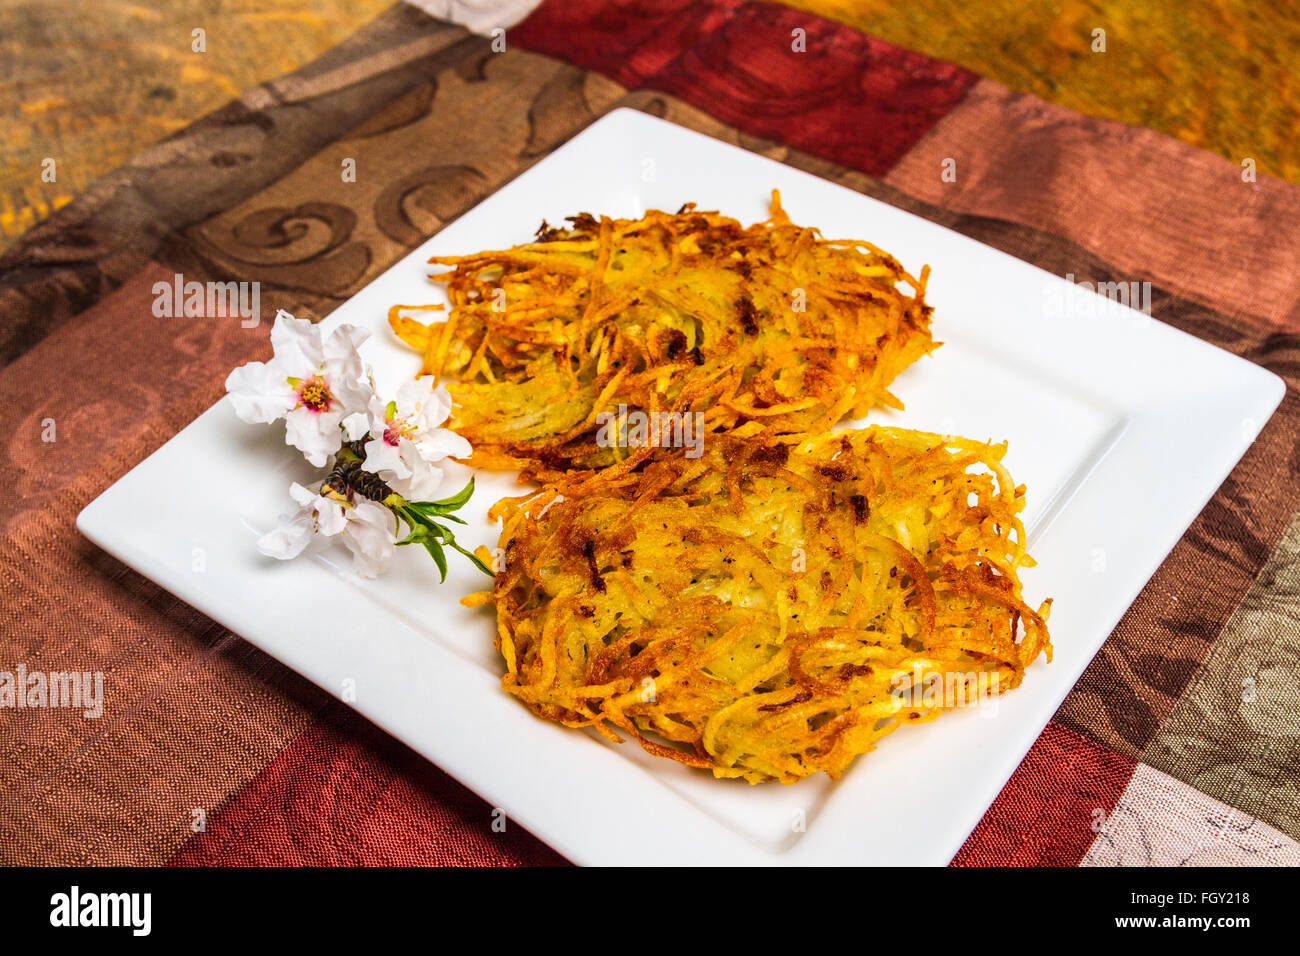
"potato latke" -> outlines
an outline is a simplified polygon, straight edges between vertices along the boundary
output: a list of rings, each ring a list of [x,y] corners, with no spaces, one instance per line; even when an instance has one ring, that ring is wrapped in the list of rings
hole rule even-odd
[[[388,318],[397,335],[424,355],[422,373],[450,377],[457,406],[451,425],[474,445],[473,465],[519,469],[529,478],[547,481],[577,469],[633,469],[654,450],[599,440],[598,415],[619,408],[697,416],[706,433],[731,432],[767,443],[799,441],[878,405],[902,407],[887,387],[903,369],[936,346],[929,332],[931,308],[923,300],[928,267],[913,279],[893,257],[863,240],[825,240],[817,230],[790,223],[774,190],[769,220],[745,228],[733,219],[686,204],[676,215],[653,210],[637,220],[575,215],[567,228],[541,227],[536,241],[505,250],[429,260],[452,268],[433,277],[446,283],[452,307],[447,322],[425,325],[404,313],[412,306],[394,306]]]
[[[498,645],[507,665],[502,687],[537,713],[570,726],[592,726],[615,741],[625,732],[649,751],[725,777],[793,782],[822,770],[834,778],[892,729],[1018,686],[1028,665],[1051,647],[1045,621],[1050,601],[1034,611],[1022,601],[1018,570],[1033,563],[1024,550],[1023,487],[1015,487],[1001,462],[1005,446],[884,427],[813,437],[798,449],[715,435],[699,460],[659,453],[635,474],[584,476],[493,507],[503,521],[504,560],[490,598],[498,607]]]

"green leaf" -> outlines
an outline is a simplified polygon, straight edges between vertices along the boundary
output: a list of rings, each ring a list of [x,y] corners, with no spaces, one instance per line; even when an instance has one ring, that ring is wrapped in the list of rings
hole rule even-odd
[[[495,573],[482,561],[476,555],[471,552],[466,550],[453,541],[451,544],[456,550],[465,556],[480,570],[491,577],[495,577]]]
[[[423,541],[424,546],[432,557],[440,572],[440,583],[445,582],[448,569],[445,554],[441,546],[437,543],[433,541]]]
[[[411,505],[407,505],[408,509],[415,513],[421,524],[438,524],[432,519],[441,518],[459,524],[465,524],[465,519],[457,517],[449,511],[440,506],[428,501],[421,501]]]
[[[420,544],[429,552],[441,574],[441,581],[446,582],[447,564],[444,548],[449,546],[466,557],[480,570],[490,576],[495,576],[493,571],[475,555],[458,544],[451,529],[439,524],[434,518],[443,519],[466,526],[466,521],[446,512],[462,506],[472,495],[474,482],[472,478],[465,488],[452,497],[436,502],[408,502],[404,500],[390,502],[389,507],[409,528],[409,533],[396,543],[400,545]]]
[[[473,493],[475,485],[475,481],[472,476],[467,485],[454,495],[448,498],[428,503],[440,508],[457,509],[464,505],[469,500]]]

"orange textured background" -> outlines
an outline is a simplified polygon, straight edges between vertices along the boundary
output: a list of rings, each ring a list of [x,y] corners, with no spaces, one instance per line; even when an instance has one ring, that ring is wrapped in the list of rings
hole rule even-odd
[[[1288,0],[1225,3],[1220,0],[1019,0],[929,0],[912,4],[889,0],[785,0],[786,4],[837,19],[896,44],[955,62],[1019,90],[1085,113],[1155,129],[1235,161],[1253,157],[1262,172],[1300,183],[1300,156],[1295,148],[1300,121],[1300,18]],[[4,118],[0,164],[0,249],[104,174],[143,149],[257,84],[308,62],[392,5],[391,0],[168,0],[150,5],[100,0],[0,1],[0,117]],[[207,53],[191,52],[191,31],[199,26],[207,31]],[[1106,30],[1106,53],[1092,53],[1092,30]],[[56,159],[56,182],[41,180],[42,160]]]

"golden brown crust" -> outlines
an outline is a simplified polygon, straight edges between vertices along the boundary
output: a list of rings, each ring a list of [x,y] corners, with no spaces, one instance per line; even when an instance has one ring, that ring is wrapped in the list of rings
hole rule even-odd
[[[499,646],[508,668],[502,686],[540,715],[573,726],[594,726],[615,740],[622,731],[651,752],[727,777],[792,782],[822,770],[834,777],[899,724],[930,720],[945,709],[1018,686],[1028,665],[1049,648],[1045,605],[1034,611],[1022,599],[1018,570],[1033,563],[1023,549],[1023,487],[1015,488],[1000,461],[1006,447],[897,429],[874,428],[811,439],[795,449],[716,435],[700,460],[659,452],[638,472],[578,476],[530,496],[499,502],[493,512],[503,519],[504,568],[496,576]]]
[[[548,481],[577,469],[634,468],[652,449],[599,442],[598,414],[619,408],[701,415],[706,433],[731,432],[766,443],[795,441],[827,430],[847,415],[862,417],[873,405],[902,406],[887,388],[900,371],[936,346],[929,333],[931,308],[923,301],[926,274],[913,279],[892,256],[861,240],[824,240],[816,230],[791,224],[774,191],[770,220],[747,227],[714,212],[697,212],[690,203],[675,215],[653,210],[637,221],[576,215],[567,229],[540,229],[537,241],[502,251],[430,259],[451,269],[433,277],[446,283],[453,310],[445,323],[424,325],[394,306],[389,321],[401,339],[424,355],[422,373],[450,377],[457,406],[451,425],[475,446],[473,465],[523,471],[526,478]]]

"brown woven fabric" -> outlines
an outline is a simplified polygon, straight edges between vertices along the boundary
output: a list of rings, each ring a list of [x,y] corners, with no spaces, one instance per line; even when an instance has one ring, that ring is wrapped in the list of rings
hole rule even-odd
[[[75,515],[90,499],[220,396],[220,367],[247,354],[252,341],[233,323],[202,324],[141,322],[153,298],[149,288],[164,270],[148,268],[9,366],[0,378],[0,411],[14,424],[0,468],[0,480],[11,492],[0,505],[0,584],[5,609],[0,619],[0,670],[103,672],[105,712],[95,720],[70,709],[0,711],[0,860],[10,863],[157,863],[189,834],[195,808],[210,810],[261,768],[289,738],[307,725],[326,697],[287,670],[98,550],[74,532]],[[42,442],[43,422],[53,420],[55,442]]]

